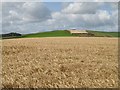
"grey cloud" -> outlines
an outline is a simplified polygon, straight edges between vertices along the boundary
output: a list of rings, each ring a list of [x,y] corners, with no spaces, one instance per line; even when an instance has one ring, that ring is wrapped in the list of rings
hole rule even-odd
[[[21,22],[21,24],[35,22],[40,22],[48,19],[51,18],[50,13],[51,13],[49,9],[46,7],[45,6],[43,3],[24,3],[20,2],[16,3],[12,2],[14,3],[10,2],[12,3],[3,3],[3,11],[2,9],[3,13],[2,17],[3,19],[3,24],[8,24],[9,22],[18,23],[20,24]]]
[[[32,21],[35,22],[36,21],[40,21],[40,22],[48,19],[51,18],[51,13],[49,9],[42,3],[24,3],[23,6],[24,13],[23,14],[23,20],[25,21],[29,21],[27,22],[31,21],[30,22]]]

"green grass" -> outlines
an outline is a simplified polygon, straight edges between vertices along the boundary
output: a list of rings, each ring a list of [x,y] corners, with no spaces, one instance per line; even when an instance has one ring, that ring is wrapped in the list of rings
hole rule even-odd
[[[27,34],[22,36],[21,38],[28,38],[41,37],[71,37],[76,36],[78,35],[74,35],[70,34],[70,32],[66,30],[55,30],[57,31],[44,32],[31,34]],[[120,31],[118,35],[118,32],[109,32],[95,31],[88,30],[86,31],[90,33],[95,35],[93,36],[96,37],[120,37]]]
[[[70,34],[70,32],[66,30],[55,30],[57,31],[43,32],[38,33],[26,34],[19,37],[9,37],[5,38],[7,37],[3,38],[1,39],[8,39],[21,38],[29,38],[42,37],[78,37],[78,35],[74,35]],[[119,33],[117,32],[109,32],[95,31],[87,30],[88,33],[94,34],[95,35],[91,37],[120,37],[120,31]]]
[[[120,37],[120,32],[108,32],[96,31],[91,31],[87,30],[87,32],[94,34],[95,37]]]
[[[57,31],[44,32],[32,34],[27,34],[22,36],[22,38],[26,38],[37,37],[67,37],[70,36],[68,37],[72,36],[70,37],[74,36],[76,36],[71,34],[66,30],[55,30]]]

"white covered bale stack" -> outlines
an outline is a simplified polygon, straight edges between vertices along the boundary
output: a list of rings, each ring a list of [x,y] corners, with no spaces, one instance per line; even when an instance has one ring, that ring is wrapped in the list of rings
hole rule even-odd
[[[85,30],[69,30],[70,33],[78,36],[89,36],[88,32]]]
[[[71,34],[87,34],[89,33],[85,30],[69,30]]]

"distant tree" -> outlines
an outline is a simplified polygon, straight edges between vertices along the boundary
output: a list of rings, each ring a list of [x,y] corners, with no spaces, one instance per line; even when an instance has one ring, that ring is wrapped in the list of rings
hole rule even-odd
[[[7,34],[2,34],[3,39],[5,37],[14,37],[23,36],[21,34],[12,32]]]

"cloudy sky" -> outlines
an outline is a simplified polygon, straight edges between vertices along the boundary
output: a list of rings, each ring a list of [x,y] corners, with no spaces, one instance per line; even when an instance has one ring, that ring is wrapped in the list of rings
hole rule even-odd
[[[2,33],[14,32],[23,33],[21,34],[32,33],[41,32],[45,31],[69,29],[74,29],[72,28],[81,29],[95,30],[102,31],[118,31],[118,3],[116,2],[93,2],[84,2],[80,3],[76,2],[3,2],[2,5]]]

